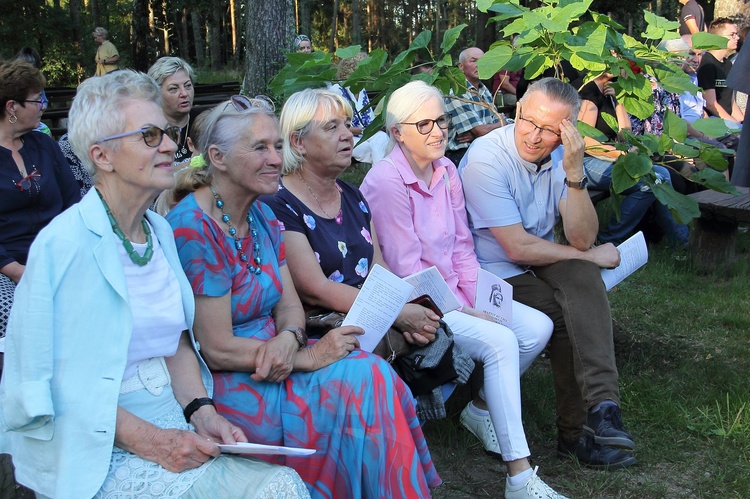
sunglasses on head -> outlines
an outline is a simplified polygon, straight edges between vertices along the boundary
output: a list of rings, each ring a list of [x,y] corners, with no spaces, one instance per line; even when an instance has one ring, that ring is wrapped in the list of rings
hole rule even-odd
[[[273,112],[275,111],[275,104],[270,98],[262,95],[255,96],[253,99],[242,95],[235,95],[230,98],[230,101],[227,105],[231,104],[237,112],[247,111],[252,108],[261,108]]]

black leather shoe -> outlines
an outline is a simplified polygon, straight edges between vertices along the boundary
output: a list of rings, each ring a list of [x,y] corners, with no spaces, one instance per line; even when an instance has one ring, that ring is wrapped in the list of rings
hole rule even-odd
[[[624,468],[631,466],[637,463],[636,459],[631,453],[612,447],[597,444],[592,436],[584,433],[578,441],[566,442],[562,437],[558,437],[558,443],[557,454],[559,458],[568,459],[574,458],[582,465],[589,468],[603,470],[612,470]]]
[[[631,450],[635,448],[634,442],[631,434],[625,430],[622,420],[620,408],[616,404],[611,404],[600,407],[598,411],[588,411],[587,420],[583,428],[583,431],[593,436],[597,444],[624,449]]]

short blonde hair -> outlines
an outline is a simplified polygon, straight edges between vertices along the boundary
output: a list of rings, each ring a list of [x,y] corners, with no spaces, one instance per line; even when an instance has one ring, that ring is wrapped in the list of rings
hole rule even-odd
[[[329,90],[328,89],[306,89],[295,93],[287,100],[282,109],[280,117],[280,127],[283,140],[283,161],[282,174],[286,175],[300,171],[305,158],[294,149],[291,143],[292,136],[303,137],[309,133],[313,125],[313,119],[318,109],[322,109],[323,113],[327,119],[331,117],[339,110],[343,110],[350,119],[354,116],[351,106],[343,96]]]

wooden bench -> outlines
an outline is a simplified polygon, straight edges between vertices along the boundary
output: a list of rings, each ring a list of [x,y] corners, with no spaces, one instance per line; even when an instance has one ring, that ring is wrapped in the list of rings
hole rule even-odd
[[[695,222],[695,226],[690,239],[690,252],[694,263],[703,270],[711,271],[724,268],[731,264],[735,258],[737,230],[739,223],[750,223],[750,188],[738,187],[739,195],[725,194],[710,190],[703,191],[689,195],[699,203],[701,215]]]

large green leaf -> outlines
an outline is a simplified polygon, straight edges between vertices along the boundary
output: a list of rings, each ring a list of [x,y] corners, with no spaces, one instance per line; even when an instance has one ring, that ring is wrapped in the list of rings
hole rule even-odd
[[[644,101],[643,99],[637,96],[629,95],[625,95],[619,99],[627,111],[631,114],[641,119],[645,119],[650,117],[654,111],[653,99],[649,96],[649,99]]]
[[[712,168],[719,171],[725,171],[728,167],[728,161],[724,154],[717,148],[713,146],[709,146],[701,149],[699,156],[699,158]]]
[[[667,110],[664,117],[663,127],[663,133],[675,140],[683,143],[687,137],[687,123],[680,117],[671,111]]]
[[[428,30],[424,30],[416,36],[410,45],[408,49],[428,48],[432,37],[432,32]]]
[[[700,216],[700,212],[698,204],[694,199],[676,192],[670,184],[662,181],[657,183],[646,181],[659,202],[668,207],[678,223],[685,224],[689,223],[691,220]]]
[[[491,49],[480,58],[477,64],[479,72],[479,77],[482,79],[489,79],[509,62],[513,54],[513,51],[511,47],[507,45],[500,45]]]
[[[601,57],[605,52],[605,47],[607,36],[607,27],[604,25],[597,25],[593,23],[585,23],[576,30],[575,35],[567,36],[565,40],[565,45],[569,48],[579,53],[586,53]]]
[[[534,55],[528,62],[525,68],[524,76],[528,79],[532,80],[538,77],[544,71],[552,66],[553,62],[551,58],[543,55]]]
[[[530,9],[511,2],[507,2],[503,3],[496,3],[489,11],[500,14],[489,19],[495,22],[515,18],[520,16]]]
[[[725,135],[730,131],[723,119],[713,118],[701,118],[696,120],[692,123],[692,127],[710,137],[718,138]]]
[[[606,135],[596,128],[582,121],[577,121],[576,125],[578,130],[582,136],[591,138],[600,142],[607,142],[608,139]]]
[[[449,52],[451,50],[458,39],[463,29],[467,27],[467,24],[461,24],[445,31],[442,42],[440,47],[442,52],[445,53]]]
[[[689,176],[689,179],[706,187],[716,191],[728,194],[739,194],[739,191],[725,177],[723,173],[710,168],[706,168]]]
[[[726,49],[728,40],[723,36],[712,34],[705,32],[699,32],[692,35],[691,40],[692,40],[693,48],[704,50],[717,50]]]
[[[644,19],[647,24],[646,32],[642,33],[642,36],[647,39],[660,40],[667,36],[674,37],[667,34],[670,32],[674,32],[679,26],[679,22],[671,21],[645,10],[644,13]]]
[[[591,11],[590,14],[592,18],[594,23],[599,24],[604,24],[609,26],[615,30],[620,31],[625,31],[626,28],[607,16],[593,11]]]
[[[557,9],[554,9],[551,17],[553,21],[562,25],[566,25],[570,22],[577,19],[587,12],[593,0],[561,0]]]
[[[699,150],[689,145],[678,142],[674,142],[672,147],[672,151],[675,156],[689,158],[697,158],[700,152]]]
[[[594,56],[590,54],[582,53],[574,51],[569,58],[569,61],[574,68],[580,71],[587,70],[595,74],[601,73],[607,69],[607,65],[599,61],[601,60],[600,56]]]
[[[361,45],[354,45],[348,47],[342,48],[338,48],[335,52],[337,56],[341,59],[345,59],[353,57],[357,54],[362,50]]]
[[[628,163],[639,163],[631,168],[635,169],[639,169],[642,156],[637,153],[628,153],[620,156],[612,166],[612,181],[611,190],[617,193],[621,193],[632,187],[638,182],[640,175],[634,177],[628,170]],[[649,169],[651,165],[649,160],[647,161]]]
[[[601,113],[600,116],[604,120],[608,127],[616,133],[619,133],[620,127],[617,118],[608,113]]]

